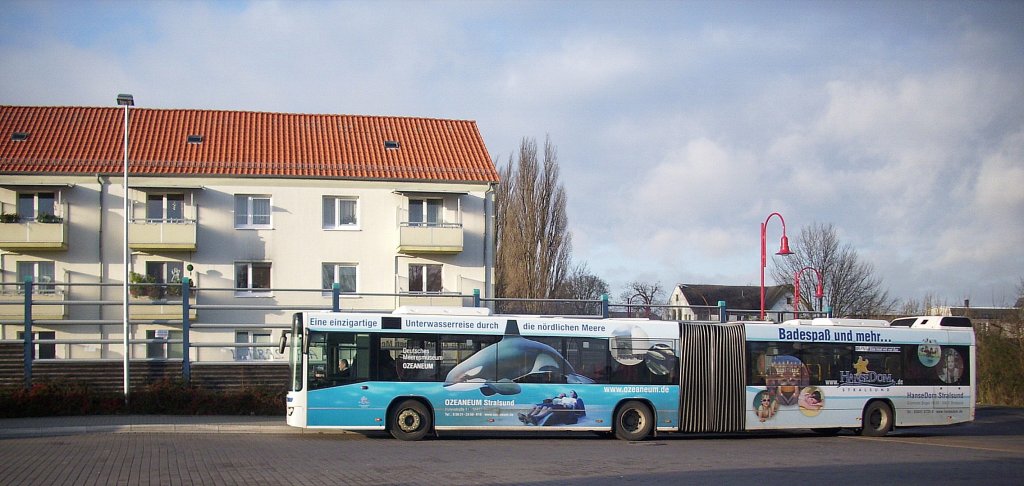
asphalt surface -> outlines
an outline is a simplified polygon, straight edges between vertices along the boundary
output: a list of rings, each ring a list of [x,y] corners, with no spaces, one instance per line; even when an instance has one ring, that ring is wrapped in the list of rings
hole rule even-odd
[[[957,426],[900,429],[884,438],[861,437],[846,431],[836,437],[823,437],[806,430],[706,435],[666,434],[641,442],[626,442],[584,433],[487,434],[477,433],[443,434],[440,438],[411,443],[390,439],[386,433],[366,434],[301,430],[287,426],[283,417],[230,416],[101,416],[0,419],[0,484],[52,486],[169,485],[241,484],[325,486],[382,484],[437,485],[523,484],[542,485],[703,484],[788,485],[795,483],[826,484],[897,484],[904,486],[947,484],[1019,485],[1024,474],[1024,409],[981,407],[974,422]]]

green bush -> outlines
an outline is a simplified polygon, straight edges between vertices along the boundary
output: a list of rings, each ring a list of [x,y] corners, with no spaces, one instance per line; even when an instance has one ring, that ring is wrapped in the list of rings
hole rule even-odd
[[[78,384],[59,382],[44,382],[33,385],[30,389],[18,388],[0,390],[0,418],[48,416],[131,414],[208,415],[264,415],[271,416],[284,414],[285,392],[264,388],[248,388],[240,390],[217,391],[189,385],[180,380],[162,380],[148,385],[140,390],[133,390],[129,404],[125,406],[123,396],[120,392],[103,392]]]
[[[998,329],[980,330],[976,333],[977,341],[977,390],[979,403],[1020,407],[1024,405],[1024,341]]]

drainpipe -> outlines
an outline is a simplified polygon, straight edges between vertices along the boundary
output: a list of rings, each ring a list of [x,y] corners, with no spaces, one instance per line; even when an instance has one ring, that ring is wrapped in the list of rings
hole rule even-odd
[[[99,220],[98,231],[98,260],[99,269],[98,273],[99,279],[99,283],[104,283],[104,256],[103,252],[104,244],[103,232],[104,224],[104,216],[106,212],[105,205],[105,182],[102,175],[97,174],[96,179],[99,186]],[[103,297],[103,287],[100,287],[100,301]],[[102,318],[102,308],[99,316]]]
[[[494,298],[493,291],[492,277],[494,270],[494,254],[496,245],[495,236],[494,207],[494,202],[496,183],[490,183],[485,194],[485,224],[484,247],[485,287],[484,292],[485,298]]]

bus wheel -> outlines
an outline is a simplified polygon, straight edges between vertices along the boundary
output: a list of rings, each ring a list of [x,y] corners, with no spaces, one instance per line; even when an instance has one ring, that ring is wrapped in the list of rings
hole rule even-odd
[[[649,407],[641,402],[637,401],[628,401],[621,406],[617,411],[615,415],[614,430],[615,436],[619,439],[629,441],[635,441],[642,440],[650,434],[653,428],[654,420],[653,415]]]
[[[405,400],[393,409],[389,418],[389,432],[395,438],[400,440],[413,441],[422,439],[429,431],[432,425],[432,419],[426,407],[419,400]]]
[[[886,435],[892,429],[893,423],[893,412],[889,405],[882,401],[875,401],[868,404],[864,411],[862,427],[859,433],[863,436],[878,437]]]

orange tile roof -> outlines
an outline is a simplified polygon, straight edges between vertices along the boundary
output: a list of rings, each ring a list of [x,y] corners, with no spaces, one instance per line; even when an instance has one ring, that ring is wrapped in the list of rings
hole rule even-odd
[[[496,182],[499,177],[474,121],[402,117],[295,114],[202,110],[130,108],[130,174],[143,175],[329,178],[375,180],[410,180]],[[123,172],[123,108],[0,106],[0,174],[118,174]],[[202,135],[202,144],[187,144],[188,135]],[[28,133],[27,140],[13,141],[13,133]],[[399,149],[385,148],[385,141],[397,141]]]

